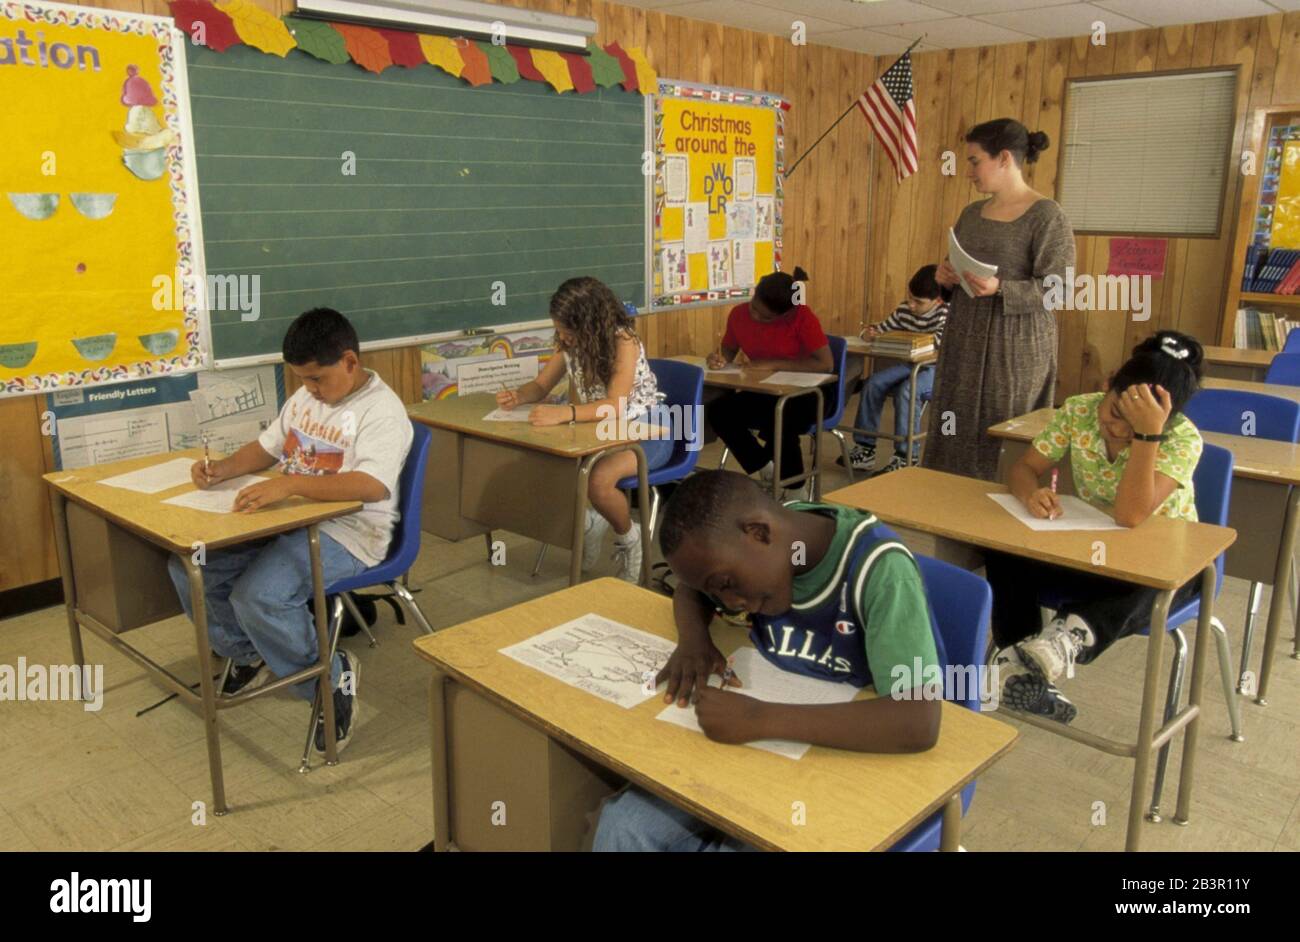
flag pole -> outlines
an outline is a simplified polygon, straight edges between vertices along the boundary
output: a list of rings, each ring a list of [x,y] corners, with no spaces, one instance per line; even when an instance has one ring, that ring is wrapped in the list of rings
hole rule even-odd
[[[787,181],[793,174],[797,167],[821,142],[857,105],[857,98],[849,106],[821,136],[797,159],[785,173]],[[913,41],[911,45],[899,56],[899,60],[908,54],[924,38],[925,34]]]

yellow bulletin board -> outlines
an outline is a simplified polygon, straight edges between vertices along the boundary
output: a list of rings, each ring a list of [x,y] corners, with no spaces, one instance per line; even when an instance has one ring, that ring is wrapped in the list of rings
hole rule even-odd
[[[200,308],[204,280],[185,79],[184,38],[167,18],[53,4],[0,0],[0,75],[6,99],[6,145],[0,152],[0,289],[5,311],[0,319],[0,395],[18,395],[88,386],[198,369],[204,362],[206,324]]]
[[[1276,199],[1272,217],[1271,248],[1300,249],[1300,140],[1289,140],[1283,143]]]
[[[653,310],[750,296],[757,279],[780,267],[782,244],[782,207],[784,172],[784,113],[790,106],[782,97],[762,92],[662,80],[651,107],[656,165],[652,186],[652,235],[647,269]]]

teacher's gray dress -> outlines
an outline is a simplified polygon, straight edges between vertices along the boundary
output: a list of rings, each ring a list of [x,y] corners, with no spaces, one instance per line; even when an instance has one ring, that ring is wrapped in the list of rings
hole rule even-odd
[[[1075,242],[1070,224],[1057,202],[1042,198],[1012,223],[985,219],[980,214],[987,200],[967,205],[955,227],[958,242],[972,257],[997,266],[1002,296],[972,298],[958,285],[954,290],[934,382],[923,461],[924,467],[995,481],[999,462],[999,442],[987,434],[987,427],[1053,403],[1057,371],[1057,327],[1054,314],[1046,309],[1044,279],[1053,273],[1065,280],[1067,268],[1075,264]]]

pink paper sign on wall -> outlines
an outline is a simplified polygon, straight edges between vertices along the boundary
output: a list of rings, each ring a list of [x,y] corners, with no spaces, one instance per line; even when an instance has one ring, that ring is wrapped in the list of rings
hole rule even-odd
[[[1166,256],[1168,241],[1164,239],[1126,238],[1110,238],[1108,275],[1148,275],[1158,278],[1164,278]]]

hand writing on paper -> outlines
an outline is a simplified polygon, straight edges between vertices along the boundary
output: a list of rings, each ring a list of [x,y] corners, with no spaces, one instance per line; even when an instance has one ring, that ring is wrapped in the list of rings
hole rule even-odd
[[[237,512],[248,512],[257,511],[293,495],[295,483],[293,474],[270,478],[242,489],[236,496],[233,509]]]
[[[964,276],[967,283],[978,297],[986,297],[996,294],[1000,285],[999,279],[995,276],[990,276],[986,278],[981,278],[969,272]]]
[[[518,394],[516,390],[502,390],[496,394],[496,402],[499,408],[507,410],[513,409],[520,404]]]
[[[529,414],[529,422],[534,426],[553,426],[568,423],[573,413],[569,405],[560,405],[542,404],[535,407]]]
[[[1058,496],[1050,487],[1040,487],[1031,493],[1025,504],[1030,513],[1037,518],[1044,519],[1056,519],[1063,511]]]
[[[202,459],[192,465],[190,470],[192,482],[200,489],[206,489],[220,483],[232,475],[223,472],[224,460],[212,461],[209,468]]]
[[[727,362],[720,352],[715,351],[708,354],[706,358],[706,367],[711,370],[722,370],[727,364]]]
[[[936,272],[935,279],[938,284],[945,287],[954,287],[958,285],[960,280],[955,270],[951,265],[949,261],[945,259],[938,267]]]
[[[1120,392],[1117,404],[1119,412],[1129,423],[1136,434],[1157,435],[1163,432],[1165,424],[1172,410],[1172,403],[1170,395],[1161,385],[1136,384]]]
[[[706,638],[702,642],[679,644],[655,678],[655,686],[664,681],[667,685],[664,700],[670,703],[676,698],[679,707],[689,706],[693,692],[706,689],[709,676],[714,673],[722,675],[726,667],[726,659],[712,641]],[[729,682],[729,686],[741,687],[741,682],[733,675]]]
[[[711,688],[705,688],[699,692],[696,704],[696,716],[702,730],[711,740],[731,744],[741,744],[765,737],[764,723],[769,705],[763,701],[743,694]]]

